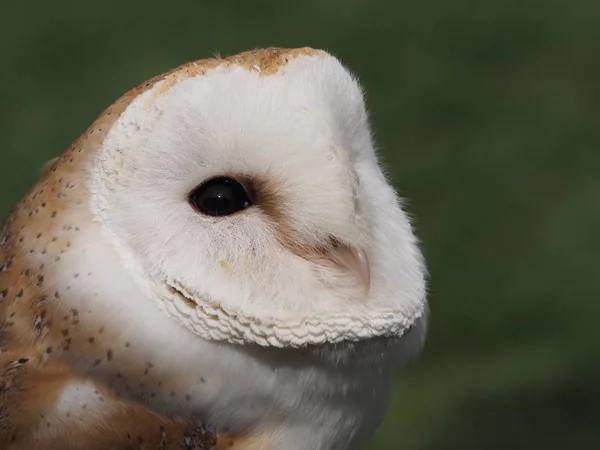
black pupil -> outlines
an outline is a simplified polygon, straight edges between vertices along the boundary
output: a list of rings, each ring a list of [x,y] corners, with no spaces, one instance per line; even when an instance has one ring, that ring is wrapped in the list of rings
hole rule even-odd
[[[249,207],[251,204],[247,194],[243,186],[234,179],[226,177],[219,177],[210,180],[204,183],[193,190],[190,195],[190,202],[201,213],[212,216],[221,216],[230,215]]]

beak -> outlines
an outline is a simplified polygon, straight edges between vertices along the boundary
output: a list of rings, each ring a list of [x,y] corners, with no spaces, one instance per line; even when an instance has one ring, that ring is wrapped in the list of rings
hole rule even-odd
[[[332,249],[328,256],[340,269],[353,275],[358,281],[363,288],[365,294],[369,293],[370,285],[370,265],[366,254],[364,250],[344,245],[342,245]]]

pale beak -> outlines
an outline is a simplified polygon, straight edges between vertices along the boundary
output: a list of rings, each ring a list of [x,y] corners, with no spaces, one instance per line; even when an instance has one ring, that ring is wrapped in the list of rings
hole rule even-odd
[[[349,272],[356,278],[362,287],[366,295],[370,288],[370,265],[366,254],[364,250],[344,245],[341,245],[330,250],[328,256],[336,265],[344,271]]]

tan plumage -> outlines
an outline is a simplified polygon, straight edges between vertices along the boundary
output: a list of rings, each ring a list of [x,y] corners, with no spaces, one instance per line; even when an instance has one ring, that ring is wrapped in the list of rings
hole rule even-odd
[[[98,382],[93,384],[98,400],[96,404],[83,403],[59,415],[55,406],[57,394],[67,385],[83,385],[88,381],[70,373],[69,368],[48,362],[42,362],[45,358],[39,355],[20,352],[5,352],[0,357],[0,395],[2,399],[0,410],[0,447],[4,449],[28,449],[41,448],[48,450],[88,449],[93,450],[116,449],[190,449],[205,450],[212,449],[216,440],[199,425],[161,417],[140,406],[125,402],[116,398]],[[86,414],[95,420],[83,423],[78,418]]]
[[[269,49],[189,63],[141,84],[111,105],[62,156],[44,167],[42,177],[13,210],[0,233],[0,447],[10,449],[128,449],[132,448],[266,450],[294,441],[290,448],[352,448],[374,429],[383,413],[396,366],[421,348],[426,327],[424,277],[421,257],[407,221],[374,161],[360,91],[348,73],[327,53],[306,48],[293,50]],[[101,215],[119,207],[91,208],[118,187],[128,192],[126,170],[119,172],[124,155],[119,141],[106,151],[107,132],[117,123],[143,128],[145,121],[122,113],[142,95],[134,110],[142,115],[156,109],[170,88],[217,68],[243,68],[244,75],[285,79],[282,68],[294,58],[310,60],[313,65],[297,66],[296,81],[329,107],[315,110],[343,129],[357,130],[356,156],[314,153],[326,163],[322,172],[333,180],[332,204],[352,210],[351,221],[334,213],[304,229],[300,219],[319,216],[322,207],[295,216],[275,179],[258,174],[249,180],[258,194],[261,217],[273,232],[271,253],[295,263],[320,296],[313,302],[311,290],[276,277],[288,294],[301,295],[300,286],[309,294],[288,306],[315,314],[306,321],[282,307],[276,317],[243,317],[243,310],[258,303],[241,302],[242,311],[217,307],[194,295],[181,280],[146,280],[146,287],[166,290],[172,302],[154,307],[131,275],[138,269],[108,234]],[[239,257],[219,260],[220,271],[241,283],[248,268]],[[270,270],[289,268],[282,263],[250,268],[264,276],[253,288],[273,285]],[[349,102],[347,117],[331,104],[329,84],[341,89],[332,93]],[[378,279],[370,280],[366,236],[370,236],[372,262],[378,269]],[[362,220],[362,208],[374,205],[372,231]],[[261,306],[274,309],[281,306],[274,289]],[[319,195],[299,191],[300,201],[322,199],[325,189],[316,189]],[[365,162],[360,186],[352,158]],[[334,289],[312,273],[334,274],[328,281],[345,289]],[[314,122],[312,102],[297,109]],[[202,424],[205,416],[212,430],[233,432],[214,435]],[[370,188],[377,194],[363,199],[358,191]],[[307,162],[292,151],[288,161]],[[157,222],[165,220],[153,211],[148,217]],[[293,91],[283,90],[284,106]],[[399,268],[400,276],[392,276],[390,267]],[[257,253],[251,245],[243,255]],[[375,246],[387,253],[378,258]],[[310,310],[324,306],[326,314]],[[182,320],[195,314],[196,322]],[[262,123],[271,127],[271,116]],[[128,138],[128,129],[117,137]],[[299,125],[298,136],[306,130]]]
[[[188,64],[146,82],[126,94],[108,108],[62,156],[54,159],[44,166],[42,177],[17,205],[4,225],[0,250],[0,415],[0,441],[2,448],[27,449],[42,445],[46,449],[84,448],[88,449],[165,448],[212,448],[214,439],[199,423],[191,424],[158,416],[138,405],[128,403],[111,395],[101,381],[91,380],[106,407],[97,406],[94,412],[99,420],[84,426],[77,426],[78,418],[93,409],[82,403],[80,411],[75,410],[53,420],[56,396],[65,385],[89,381],[73,373],[69,366],[81,364],[81,359],[99,361],[111,360],[110,337],[103,336],[103,324],[81,322],[78,311],[61,309],[59,302],[49,300],[69,295],[70,286],[51,290],[46,281],[51,278],[53,266],[71,246],[71,240],[80,230],[72,215],[63,214],[72,206],[84,203],[90,194],[82,180],[84,168],[90,163],[110,126],[134,98],[161,79],[172,79],[175,83],[179,78],[199,73],[220,64],[236,64],[258,68],[267,73],[278,66],[288,52],[275,50],[250,52],[225,59],[206,60]],[[223,437],[219,447],[235,448],[232,438]],[[73,273],[74,280],[87,274]],[[313,51],[302,48],[301,53]],[[250,448],[247,440],[243,448]]]

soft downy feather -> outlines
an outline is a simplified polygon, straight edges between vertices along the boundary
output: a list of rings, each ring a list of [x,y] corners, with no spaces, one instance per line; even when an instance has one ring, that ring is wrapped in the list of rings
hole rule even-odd
[[[325,52],[309,49],[268,49],[187,64],[143,84],[116,101],[51,167],[14,210],[4,227],[2,269],[0,273],[2,350],[31,355],[40,368],[65,367],[67,379],[96,384],[115,400],[181,421],[205,422],[210,430],[229,432],[238,448],[285,448],[301,450],[356,448],[372,433],[384,414],[397,368],[422,349],[426,327],[425,268],[408,220],[376,160],[359,84],[337,60]],[[238,178],[255,192],[255,205],[235,215],[222,218],[204,217],[188,205],[189,192],[209,178],[221,175]],[[369,285],[334,255],[340,254],[368,256]],[[61,399],[81,399],[68,392],[47,403],[48,412],[56,411]]]

